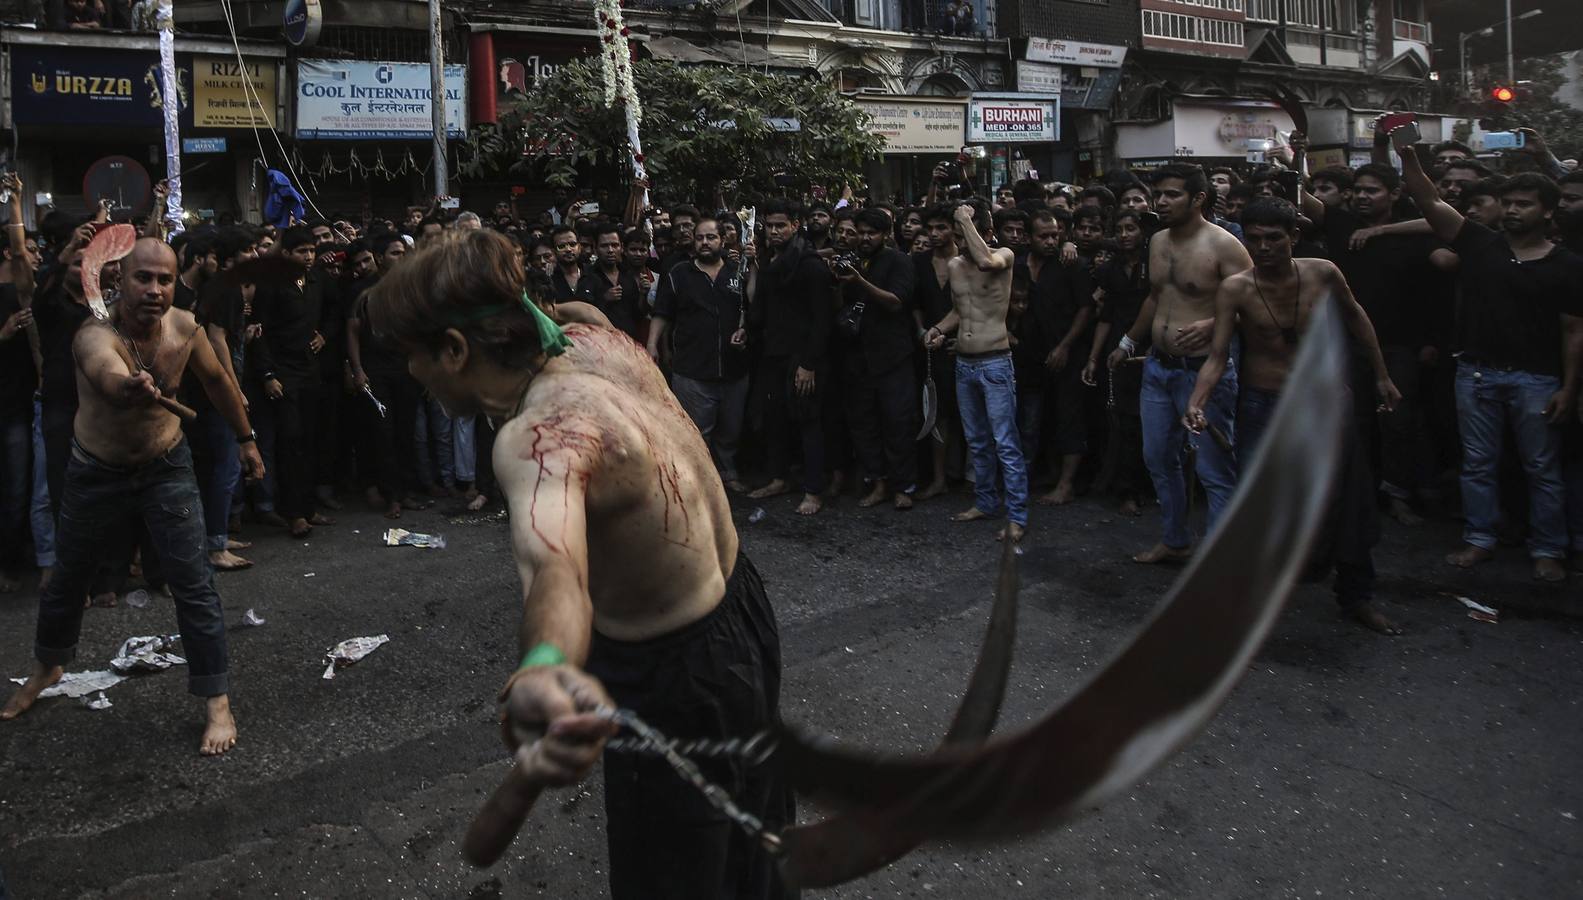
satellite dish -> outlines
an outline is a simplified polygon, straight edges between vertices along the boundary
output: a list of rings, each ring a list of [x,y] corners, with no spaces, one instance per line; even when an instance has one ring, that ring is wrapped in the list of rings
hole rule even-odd
[[[99,159],[88,168],[83,180],[83,197],[90,210],[96,209],[101,200],[109,200],[112,216],[124,219],[144,217],[149,211],[152,198],[152,183],[150,175],[141,163],[127,156],[115,155]]]

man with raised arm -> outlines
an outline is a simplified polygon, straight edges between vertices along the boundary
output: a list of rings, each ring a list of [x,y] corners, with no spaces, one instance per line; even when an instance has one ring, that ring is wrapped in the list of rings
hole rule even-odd
[[[1561,193],[1553,180],[1536,173],[1518,174],[1498,188],[1503,212],[1500,232],[1467,219],[1439,196],[1413,151],[1417,128],[1405,125],[1390,135],[1403,161],[1406,189],[1438,236],[1458,255],[1461,299],[1454,345],[1457,351],[1456,397],[1463,456],[1461,483],[1464,518],[1464,546],[1446,557],[1448,564],[1466,569],[1493,557],[1500,508],[1498,471],[1505,429],[1511,428],[1528,481],[1530,526],[1529,547],[1535,579],[1552,582],[1564,581],[1567,537],[1560,463],[1561,425],[1573,415],[1583,357],[1583,258],[1551,242],[1547,236]]]
[[[0,719],[16,718],[35,702],[40,692],[61,679],[64,665],[74,659],[83,615],[83,599],[109,542],[132,516],[141,517],[158,552],[175,603],[191,693],[206,698],[207,724],[198,749],[204,755],[224,754],[236,743],[236,726],[228,704],[228,653],[221,605],[208,555],[202,504],[180,418],[169,409],[171,395],[189,368],[237,434],[245,473],[260,478],[264,469],[239,391],[218,360],[190,312],[172,308],[177,272],[176,254],[161,240],[145,237],[122,263],[121,295],[107,321],[91,319],[78,330],[73,341],[79,401],[56,534],[57,568],[40,598],[34,669],[0,713]]]
[[[1144,365],[1140,407],[1145,461],[1161,505],[1163,538],[1155,547],[1132,557],[1143,564],[1184,561],[1191,556],[1193,542],[1182,459],[1187,433],[1181,422],[1199,371],[1206,361],[1215,323],[1215,297],[1223,280],[1252,267],[1250,256],[1237,237],[1204,219],[1210,187],[1201,167],[1174,163],[1155,173],[1156,207],[1163,227],[1149,243],[1150,291],[1135,322],[1106,361],[1112,370],[1128,362],[1145,342],[1151,343]],[[1204,408],[1206,426],[1219,436],[1195,441],[1196,471],[1208,497],[1207,528],[1212,528],[1236,488],[1236,460],[1232,447],[1238,374],[1232,356]]]
[[[963,253],[949,261],[949,280],[953,309],[925,333],[925,345],[930,349],[942,348],[948,334],[956,333],[956,374],[958,402],[975,475],[975,503],[969,509],[952,517],[953,521],[968,522],[1000,515],[1003,508],[1008,521],[999,538],[1020,541],[1027,527],[1028,477],[1017,428],[1016,389],[1007,323],[1015,255],[1009,248],[991,248],[992,220],[987,206],[977,199],[956,208],[953,217]],[[1004,504],[997,485],[1004,484]]]
[[[723,487],[708,448],[643,348],[613,328],[574,323],[563,332],[526,297],[524,272],[506,237],[486,230],[454,234],[416,253],[372,288],[367,304],[375,332],[406,351],[409,369],[445,407],[459,414],[486,414],[500,423],[493,454],[494,470],[510,506],[514,557],[522,583],[521,663],[500,692],[504,733],[517,761],[509,784],[524,791],[578,782],[587,775],[615,727],[599,708],[619,705],[667,734],[712,739],[752,735],[777,721],[781,662],[776,622],[757,571],[741,550]],[[655,756],[612,752],[604,757],[611,897],[771,897],[783,894],[772,858]],[[708,780],[728,788],[738,805],[775,831],[794,822],[791,794],[773,775],[735,758],[698,761]]]
[[[1239,400],[1236,418],[1239,459],[1244,466],[1252,460],[1295,361],[1299,341],[1322,304],[1335,303],[1351,335],[1367,353],[1382,408],[1389,413],[1400,399],[1368,315],[1354,298],[1340,270],[1328,260],[1292,258],[1298,234],[1296,207],[1283,199],[1258,199],[1244,209],[1241,221],[1245,240],[1255,262],[1254,268],[1224,280],[1217,294],[1214,337],[1210,352],[1199,371],[1183,424],[1196,434],[1207,426],[1204,408],[1227,365],[1233,337],[1240,336],[1243,350]],[[1378,511],[1373,497],[1372,478],[1354,428],[1348,426],[1326,548],[1336,567],[1335,592],[1343,613],[1371,629],[1393,636],[1401,632],[1371,605],[1376,577],[1371,551],[1379,536]]]

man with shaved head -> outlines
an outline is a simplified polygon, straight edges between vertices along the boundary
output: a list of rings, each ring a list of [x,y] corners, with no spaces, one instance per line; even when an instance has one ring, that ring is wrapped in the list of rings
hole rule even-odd
[[[62,679],[63,667],[74,658],[83,614],[82,600],[108,540],[133,516],[142,518],[159,556],[174,597],[191,692],[207,700],[207,721],[199,749],[204,756],[224,753],[236,743],[236,726],[228,705],[227,646],[220,603],[207,553],[201,499],[192,468],[192,458],[170,397],[189,368],[215,407],[235,429],[245,473],[260,478],[263,466],[241,397],[191,313],[172,307],[178,270],[174,251],[160,239],[141,239],[121,265],[121,294],[107,321],[89,320],[76,334],[73,345],[79,400],[56,537],[58,567],[40,599],[33,672],[0,713],[0,721],[25,713],[45,688]]]

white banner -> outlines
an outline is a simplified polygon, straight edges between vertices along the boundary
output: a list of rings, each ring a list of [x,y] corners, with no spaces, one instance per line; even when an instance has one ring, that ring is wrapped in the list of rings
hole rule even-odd
[[[1018,92],[1056,96],[1062,95],[1063,82],[1062,67],[1058,65],[1023,61],[1015,62],[1017,82],[1016,87]]]
[[[997,143],[1052,142],[1059,139],[1058,101],[1030,99],[970,99],[968,115],[968,143]]]
[[[1037,62],[1114,68],[1122,65],[1127,52],[1126,46],[1091,43],[1050,38],[1030,37],[1025,54],[1025,59]]]
[[[963,140],[965,105],[962,101],[914,101],[904,98],[870,97],[856,98],[857,106],[871,116],[870,131],[886,139],[885,154],[925,153],[930,154],[958,153]]]
[[[432,137],[430,66],[426,63],[411,63],[329,60],[303,60],[299,62],[296,95],[296,137],[306,139],[424,139]],[[446,129],[450,138],[461,138],[465,135],[466,66],[447,65],[444,72]]]

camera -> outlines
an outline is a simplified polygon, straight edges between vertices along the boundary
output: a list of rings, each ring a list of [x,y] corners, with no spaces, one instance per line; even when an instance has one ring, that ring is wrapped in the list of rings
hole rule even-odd
[[[850,252],[842,252],[837,254],[831,259],[831,263],[832,268],[857,269],[858,260],[855,254]]]

